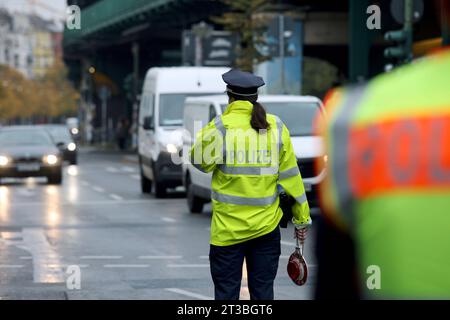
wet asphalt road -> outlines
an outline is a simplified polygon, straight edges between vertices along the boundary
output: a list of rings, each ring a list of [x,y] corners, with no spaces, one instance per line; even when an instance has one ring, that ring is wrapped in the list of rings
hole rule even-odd
[[[0,299],[212,299],[214,290],[209,270],[208,258],[211,209],[208,205],[202,215],[189,214],[183,190],[172,191],[166,199],[155,199],[153,195],[142,195],[140,191],[139,172],[134,156],[85,149],[80,152],[79,166],[65,166],[63,186],[48,186],[44,178],[16,180],[4,180],[0,188]],[[309,284],[304,287],[295,287],[286,274],[287,259],[294,249],[293,230],[291,225],[288,229],[282,229],[282,255],[275,285],[275,299],[310,299],[315,278],[316,266],[313,255],[314,227],[310,233],[305,252],[310,266]],[[245,275],[242,282],[241,299],[249,299]]]

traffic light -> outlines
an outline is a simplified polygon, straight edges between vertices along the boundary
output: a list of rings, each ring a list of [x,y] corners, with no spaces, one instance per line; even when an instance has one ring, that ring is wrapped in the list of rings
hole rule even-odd
[[[402,12],[403,20],[403,29],[394,31],[387,32],[385,35],[385,40],[396,42],[398,46],[386,48],[384,52],[384,56],[389,59],[395,58],[400,63],[410,63],[413,57],[412,47],[413,41],[413,30],[414,16],[420,14],[420,1],[406,0],[391,1],[391,5],[396,3],[397,12]]]
[[[398,61],[407,62],[411,60],[412,54],[412,34],[406,30],[402,29],[403,30],[390,31],[385,34],[385,40],[390,41],[396,42],[398,46],[386,48],[384,52],[384,56],[389,59],[397,59]]]

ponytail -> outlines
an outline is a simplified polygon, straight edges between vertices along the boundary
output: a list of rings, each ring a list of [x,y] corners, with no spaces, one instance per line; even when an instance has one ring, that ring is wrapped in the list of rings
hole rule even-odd
[[[261,130],[265,130],[269,128],[270,126],[266,118],[266,112],[262,105],[258,102],[254,101],[256,102],[252,102],[253,106],[253,110],[252,110],[250,123],[252,128],[257,131]]]
[[[250,124],[252,128],[258,132],[260,130],[264,130],[269,129],[270,125],[266,118],[266,112],[262,105],[257,101],[258,96],[257,94],[249,96],[248,95],[244,96],[229,92],[227,92],[228,97],[233,100],[240,100],[252,102],[253,106],[251,116]]]

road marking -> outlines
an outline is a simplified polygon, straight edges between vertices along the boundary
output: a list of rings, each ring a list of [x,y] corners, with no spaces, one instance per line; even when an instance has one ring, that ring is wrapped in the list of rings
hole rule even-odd
[[[32,256],[22,256],[18,259],[25,260],[32,260]]]
[[[176,220],[172,218],[164,217],[160,219],[166,222],[172,223],[176,222]]]
[[[167,267],[170,268],[205,268],[211,266],[208,264],[168,264]]]
[[[113,199],[117,201],[122,201],[123,199],[124,198],[116,194],[110,194],[109,196]]]
[[[63,270],[59,267],[61,263],[56,252],[48,241],[43,229],[37,228],[25,228],[22,233],[23,235],[23,246],[18,248],[22,248],[30,252],[33,258],[33,281],[36,283],[60,283],[64,282],[64,277]]]
[[[0,269],[7,269],[18,268],[22,268],[25,266],[23,265],[0,265]]]
[[[201,259],[209,259],[209,256],[207,255],[203,255],[198,257]]]
[[[292,247],[293,245],[295,248],[296,244],[292,242],[283,241],[279,242],[283,245],[290,246]]]
[[[106,191],[102,188],[98,186],[93,186],[92,189],[96,191],[102,193]]]
[[[80,259],[85,260],[108,260],[117,259],[121,259],[124,257],[122,256],[81,256]]]
[[[70,264],[66,264],[61,266],[65,269],[66,269],[70,266],[78,266],[80,268],[87,268],[91,265],[86,264],[82,264],[72,263]]]
[[[203,295],[180,289],[176,288],[167,288],[164,290],[171,292],[183,295],[188,297],[195,298],[201,300],[214,300],[212,299],[214,298]]]
[[[136,169],[128,166],[125,166],[121,167],[121,170],[124,172],[132,173],[136,172]]]
[[[130,175],[131,178],[136,180],[140,180],[140,175]]]
[[[148,268],[149,266],[150,265],[142,264],[107,264],[103,266],[106,268]]]
[[[119,170],[117,168],[113,167],[108,167],[107,166],[106,171],[113,173],[117,173]]]
[[[180,256],[139,256],[138,259],[150,259],[148,260],[155,259],[165,259],[169,260],[176,259],[181,259],[184,257]]]

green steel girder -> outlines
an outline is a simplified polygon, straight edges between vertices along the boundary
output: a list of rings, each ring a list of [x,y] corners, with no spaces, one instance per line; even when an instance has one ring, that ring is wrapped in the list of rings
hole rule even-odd
[[[212,8],[216,9],[224,5],[217,1],[185,0],[138,0],[116,1],[102,0],[82,10],[81,14],[82,28],[79,30],[65,30],[64,37],[64,47],[69,47],[80,44],[90,39],[95,39],[104,34],[117,33],[142,23],[146,21],[150,22],[152,26],[161,25],[168,27],[185,27],[189,24],[204,18],[216,12],[207,10]]]
[[[86,38],[105,31],[112,26],[117,26],[121,29],[134,24],[139,16],[150,17],[175,10],[179,4],[183,4],[187,1],[177,0],[138,0],[116,1],[102,0],[82,10],[81,15],[81,19],[82,25],[80,30],[66,30],[64,35],[65,41],[65,45],[69,45],[76,42],[81,41]]]

